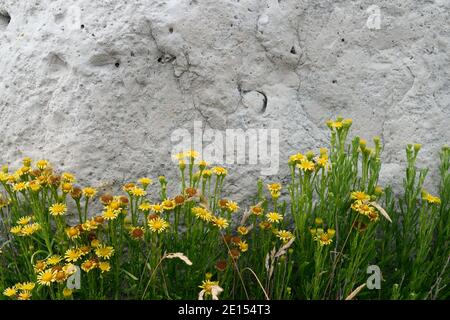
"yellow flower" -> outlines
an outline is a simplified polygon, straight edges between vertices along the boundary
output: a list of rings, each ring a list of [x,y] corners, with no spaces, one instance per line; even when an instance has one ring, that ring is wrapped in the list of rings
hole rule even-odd
[[[41,169],[42,170],[46,169],[49,164],[50,163],[46,160],[38,160],[36,163],[37,168]]]
[[[53,255],[48,258],[47,257],[46,263],[50,266],[55,265],[62,261],[63,260],[61,256],[57,255]]]
[[[202,281],[202,285],[198,287],[202,289],[202,290],[199,294],[199,300],[203,300],[205,296],[206,297],[211,296],[213,300],[218,300],[218,296],[223,290],[219,285],[219,281],[212,281],[209,279]]]
[[[35,272],[37,273],[44,270],[45,269],[47,265],[45,261],[41,260],[39,262],[38,260],[34,267]]]
[[[282,219],[283,221],[283,216],[280,214],[276,212],[270,212],[266,214],[267,220],[272,223],[279,223]]]
[[[169,211],[167,210],[171,210],[175,208],[175,201],[174,201],[170,199],[167,199],[163,201],[162,204],[163,209]]]
[[[327,233],[321,233],[321,234],[317,236],[317,240],[321,246],[328,245],[330,245],[332,243],[332,239],[330,237]]]
[[[246,241],[240,241],[238,245],[240,250],[242,251],[240,252],[246,252],[248,249],[248,243],[247,245]]]
[[[220,229],[224,229],[228,227],[229,225],[229,221],[228,223],[227,219],[221,217],[217,217],[213,216],[212,221],[213,225],[214,225]]]
[[[129,191],[130,193],[130,194],[136,197],[142,197],[146,195],[147,194],[145,190],[139,187],[134,187]]]
[[[14,234],[20,234],[22,231],[22,226],[18,225],[17,226],[13,226],[10,230],[11,233]]]
[[[76,227],[70,227],[66,229],[66,233],[69,239],[75,239],[79,238],[80,234],[80,230]]]
[[[22,283],[19,283],[15,285],[15,288],[19,290],[28,291],[32,291],[35,287],[35,283],[31,282],[26,282]]]
[[[292,232],[285,230],[279,230],[278,232],[277,230],[276,236],[284,242],[288,242],[289,241],[294,237],[292,233]]]
[[[152,219],[149,221],[148,222],[148,226],[152,232],[155,232],[160,233],[167,229],[169,227],[169,223],[163,219],[159,217]]]
[[[226,206],[228,210],[232,213],[234,213],[238,211],[239,209],[239,207],[236,202],[229,200],[228,202],[227,200]]]
[[[114,253],[114,248],[111,246],[100,245],[100,246],[96,248],[95,253],[98,257],[106,259],[110,259],[110,258]]]
[[[275,192],[280,191],[282,186],[281,185],[280,183],[271,183],[273,184],[268,184],[267,186],[270,192]]]
[[[430,204],[441,204],[441,199],[439,197],[431,195],[431,194],[425,192],[423,195],[423,199]]]
[[[201,160],[200,162],[199,160],[198,166],[200,170],[201,170],[205,169],[208,165],[208,164],[205,160]]]
[[[65,254],[65,257],[66,261],[71,262],[75,262],[83,255],[81,251],[77,248],[71,248],[73,249],[68,249]]]
[[[101,271],[101,273],[108,272],[110,271],[111,267],[109,263],[110,262],[103,261],[101,262],[99,262],[98,266]]]
[[[96,267],[96,262],[92,260],[87,260],[81,264],[81,269],[87,273]]]
[[[241,227],[238,227],[237,231],[242,235],[244,235],[248,234],[249,231],[247,227],[243,226],[239,226]]]
[[[17,294],[17,290],[15,288],[11,287],[8,288],[7,288],[3,291],[3,295],[4,295],[8,297],[12,297],[16,295]]]
[[[162,213],[164,209],[162,205],[160,204],[156,204],[152,205],[151,211],[155,213]]]
[[[18,300],[30,300],[32,296],[32,294],[28,291],[24,291],[20,292],[18,296]]]
[[[107,220],[113,220],[117,218],[118,216],[118,212],[108,208],[102,213],[102,217]]]
[[[207,222],[211,221],[213,217],[212,213],[207,210],[207,209],[200,207],[193,207],[192,210],[196,217],[197,218]]]
[[[49,209],[51,215],[56,216],[60,216],[64,215],[67,211],[67,207],[65,204],[61,203],[54,203]]]
[[[138,209],[144,212],[147,212],[151,210],[152,206],[149,202],[145,202],[141,204],[140,204],[138,208],[140,208]]]
[[[27,185],[31,190],[36,192],[40,190],[41,186],[40,182],[37,180],[32,180],[27,183]]]
[[[13,185],[13,190],[17,192],[24,191],[27,189],[27,183],[25,182],[20,182]]]
[[[57,279],[55,279],[55,274],[51,269],[47,269],[47,270],[40,272],[38,276],[37,275],[37,280],[38,284],[48,286],[50,286],[52,282],[53,282]]]
[[[317,158],[316,163],[317,161],[318,166],[324,168],[327,166],[328,162],[328,158],[327,156],[324,156]]]
[[[211,171],[213,170],[206,169],[202,171],[202,174],[203,178],[207,178],[211,176],[213,172]]]
[[[361,191],[355,191],[351,193],[351,198],[358,201],[363,201],[370,200],[370,196],[365,193]]]
[[[63,289],[63,296],[66,298],[68,298],[72,296],[73,292],[74,291],[70,289],[66,287],[66,288]]]
[[[72,174],[67,172],[63,172],[65,173],[62,173],[61,178],[62,181],[68,183],[72,183],[76,181],[75,176]]]
[[[212,168],[213,173],[217,175],[218,176],[226,176],[228,172],[225,168],[216,166],[217,167]]]
[[[252,206],[250,209],[253,215],[258,216],[262,214],[263,212],[263,208],[258,205],[254,205],[256,206]]]
[[[363,215],[369,216],[373,211],[374,213],[374,208],[365,203],[364,203],[360,201],[355,201],[351,206],[352,209]]]
[[[315,168],[314,162],[313,162],[309,160],[303,159],[298,165],[297,163],[297,167],[305,172],[309,171],[313,171]]]
[[[133,227],[129,232],[130,236],[134,239],[137,240],[139,239],[143,239],[145,232],[143,227]]]
[[[143,177],[137,180],[139,181],[137,182],[141,183],[144,188],[151,184],[152,184],[153,180],[147,177]]]
[[[31,235],[37,231],[39,231],[41,228],[39,224],[37,223],[32,223],[34,224],[30,224],[23,227],[21,231],[21,234],[25,236]]]
[[[65,182],[61,184],[61,189],[63,192],[64,193],[68,193],[72,192],[73,188],[73,185],[72,184],[68,182]]]
[[[200,153],[194,150],[190,150],[186,152],[185,153],[185,157],[190,159],[194,159],[198,158],[200,154],[198,154]]]
[[[97,191],[95,188],[90,187],[86,187],[82,189],[83,195],[87,198],[92,198],[96,195]]]
[[[96,239],[95,239],[91,241],[91,246],[94,248],[96,248],[101,244],[100,240]]]

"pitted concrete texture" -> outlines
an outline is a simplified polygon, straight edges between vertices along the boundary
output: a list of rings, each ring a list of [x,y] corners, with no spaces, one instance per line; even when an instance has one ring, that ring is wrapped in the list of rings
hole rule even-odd
[[[178,173],[170,164],[171,132],[180,127],[192,130],[194,120],[201,121],[206,128],[225,129],[273,128],[280,130],[280,172],[265,181],[284,180],[287,169],[285,164],[289,154],[326,146],[329,133],[324,121],[337,115],[354,118],[353,133],[369,140],[375,135],[381,136],[384,144],[382,183],[401,187],[405,160],[404,146],[408,143],[423,143],[418,165],[432,168],[428,183],[431,189],[438,184],[437,168],[439,150],[450,138],[450,0],[335,1],[331,0],[0,0],[0,76],[1,162],[16,165],[23,156],[50,159],[58,168],[76,173],[82,183],[111,188],[144,175],[154,177],[165,173],[170,179]],[[256,166],[232,165],[226,192],[238,199],[255,191],[259,171]]]

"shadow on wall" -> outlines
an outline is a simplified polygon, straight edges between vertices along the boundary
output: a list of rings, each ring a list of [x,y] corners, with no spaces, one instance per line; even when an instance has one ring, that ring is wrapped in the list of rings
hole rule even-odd
[[[6,10],[0,9],[0,30],[2,30],[6,29],[9,24],[11,20],[11,18],[9,14]]]

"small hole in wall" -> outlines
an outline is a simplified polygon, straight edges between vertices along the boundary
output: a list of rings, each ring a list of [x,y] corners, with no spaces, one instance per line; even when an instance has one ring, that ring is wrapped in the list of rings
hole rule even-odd
[[[296,54],[296,51],[294,46],[293,45],[290,51],[291,54]]]
[[[120,64],[119,62],[116,62],[115,65],[116,68],[119,68]]]
[[[171,35],[174,31],[173,27],[170,27],[169,29],[169,33],[171,33]]]
[[[83,24],[79,27],[82,29],[86,28],[85,27],[85,25]]]
[[[9,24],[11,20],[11,17],[7,11],[3,10],[0,9],[0,29],[6,28]]]
[[[337,83],[337,80],[332,80],[332,83],[335,84]]]

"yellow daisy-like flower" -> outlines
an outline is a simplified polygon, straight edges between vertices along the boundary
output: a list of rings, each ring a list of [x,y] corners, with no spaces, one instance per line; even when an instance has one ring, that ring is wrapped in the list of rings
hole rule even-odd
[[[66,233],[68,237],[69,238],[73,240],[74,239],[76,239],[80,237],[80,232],[79,228],[75,227],[70,227],[66,229]]]
[[[111,257],[114,253],[114,248],[111,246],[100,245],[100,246],[96,248],[95,253],[98,257],[106,259],[110,259]]]
[[[101,244],[100,240],[96,239],[95,239],[91,241],[91,246],[94,248],[96,248],[100,246]]]
[[[248,249],[248,245],[246,241],[240,241],[238,245],[240,250],[242,251],[240,252],[246,252]]]
[[[72,184],[68,182],[65,182],[61,184],[61,191],[62,189],[63,193],[67,193],[65,194],[72,192],[73,188],[74,189]]]
[[[315,167],[315,166],[314,162],[306,159],[304,159],[298,164],[297,165],[298,168],[305,172],[310,171],[314,171]]]
[[[226,176],[228,172],[226,168],[215,166],[217,167],[212,168],[213,173],[218,176]]]
[[[130,237],[136,240],[139,240],[144,238],[145,232],[143,227],[134,227],[129,231]]]
[[[98,263],[98,267],[101,271],[101,273],[108,272],[111,270],[111,267],[109,262],[103,261]]]
[[[144,188],[151,184],[152,184],[153,180],[151,178],[145,177],[141,177],[143,178],[138,179],[138,182],[142,184]]]
[[[41,260],[39,262],[38,260],[34,266],[34,269],[36,273],[43,271],[46,268],[47,264],[45,261]]]
[[[205,169],[208,165],[208,163],[204,160],[200,160],[198,164],[198,166],[200,169],[201,170]]]
[[[45,169],[49,166],[49,162],[46,160],[38,160],[36,163],[37,168],[41,169],[39,170],[43,170]]]
[[[255,205],[250,208],[252,214],[256,216],[259,216],[263,214],[263,208],[258,205]]]
[[[30,300],[32,296],[32,294],[28,291],[24,291],[20,292],[17,298],[19,300]]]
[[[305,155],[301,154],[302,153],[298,153],[294,155],[291,155],[288,162],[288,163],[292,164],[296,164],[301,162],[302,161],[306,159]]]
[[[317,237],[317,240],[321,246],[328,245],[330,245],[332,242],[332,240],[328,234],[329,233],[323,233]]]
[[[53,255],[48,258],[47,259],[46,261],[47,265],[52,266],[57,264],[61,262],[64,259],[61,256],[57,255]]]
[[[26,216],[22,217],[16,222],[21,225],[25,225],[31,222],[32,218],[31,216]]]
[[[328,162],[328,158],[327,156],[323,156],[318,158],[317,158],[316,162],[319,167],[325,168],[327,166]]]
[[[71,248],[73,249],[68,249],[65,254],[65,260],[69,262],[75,262],[79,259],[80,259],[83,254],[78,248]]]
[[[170,199],[167,199],[163,201],[162,204],[163,209],[167,211],[170,210],[174,209],[176,204],[174,203],[176,202]]]
[[[117,218],[118,216],[118,212],[109,208],[107,210],[103,211],[102,216],[104,219],[109,220],[113,220]]]
[[[25,182],[20,182],[13,185],[13,190],[17,192],[25,191],[27,188],[27,183]]]
[[[366,203],[364,203],[360,201],[355,201],[351,206],[352,209],[363,215],[369,216],[374,210],[374,208],[370,206]]]
[[[191,159],[196,159],[200,156],[199,152],[198,152],[194,150],[190,150],[185,152],[185,157]]]
[[[423,197],[424,200],[430,204],[441,204],[441,199],[439,197],[431,195],[432,194],[426,193],[425,193]]]
[[[153,206],[152,204],[151,210],[152,212],[157,213],[162,213],[164,209],[165,208],[161,205],[163,204],[154,204]]]
[[[96,262],[93,260],[87,260],[81,264],[81,269],[87,273],[94,269],[96,266]]]
[[[229,223],[227,219],[220,217],[215,217],[215,215],[212,219],[212,224],[219,228],[220,229],[224,229],[228,227],[229,225]]]
[[[51,215],[56,216],[61,216],[65,214],[66,214],[67,210],[67,206],[65,204],[61,203],[54,203],[49,209]]]
[[[41,188],[41,183],[37,180],[32,180],[27,183],[28,188],[29,188],[33,191],[39,191]]]
[[[57,279],[55,279],[55,274],[51,269],[47,269],[47,270],[40,272],[38,276],[37,277],[37,283],[41,285],[50,286],[52,282],[53,282]]]
[[[193,207],[192,209],[192,213],[194,213],[196,217],[197,218],[207,222],[211,221],[213,217],[212,213],[210,212],[206,209],[202,207]]]
[[[21,234],[22,230],[22,226],[18,225],[17,226],[13,226],[10,230],[11,233],[14,234]]]
[[[21,234],[25,236],[28,236],[33,234],[41,229],[41,227],[39,223],[32,223],[34,224],[30,224],[22,227]]]
[[[169,227],[169,223],[163,219],[159,217],[152,219],[149,221],[148,222],[148,226],[152,232],[155,232],[160,233],[167,229]]]
[[[18,290],[28,291],[32,291],[35,287],[35,283],[31,282],[26,282],[22,283],[19,283],[15,285],[15,288]]]
[[[3,291],[3,295],[4,295],[8,297],[12,297],[16,295],[17,294],[17,290],[15,288],[11,287],[8,288],[7,288]]]
[[[274,212],[270,212],[266,214],[266,216],[267,220],[272,223],[279,223],[282,219],[283,221],[283,217],[280,213]]]
[[[129,190],[129,192],[130,194],[136,197],[142,197],[146,195],[148,193],[145,190],[139,187],[136,186]]]
[[[351,198],[358,201],[363,201],[370,200],[370,196],[365,193],[361,191],[355,191],[351,193]]]
[[[75,176],[72,174],[67,172],[63,172],[61,176],[61,180],[64,182],[70,183],[74,183],[76,180]]]
[[[82,191],[83,195],[87,198],[92,198],[96,195],[97,191],[95,188],[90,187],[86,187],[82,189]]]
[[[292,233],[292,232],[285,230],[279,230],[278,232],[277,230],[276,236],[284,242],[288,242],[289,241],[294,237]]]
[[[282,187],[280,183],[271,183],[273,184],[268,184],[267,186],[270,192],[276,192],[280,191]]]
[[[247,227],[243,226],[241,226],[237,228],[237,230],[239,234],[244,235],[248,234],[249,231]]]
[[[140,208],[138,209],[144,212],[147,212],[151,210],[152,209],[152,205],[148,202],[143,202],[145,203],[140,204],[138,208]]]
[[[232,213],[234,213],[238,211],[239,209],[239,207],[236,202],[228,200],[226,204],[226,208]]]

